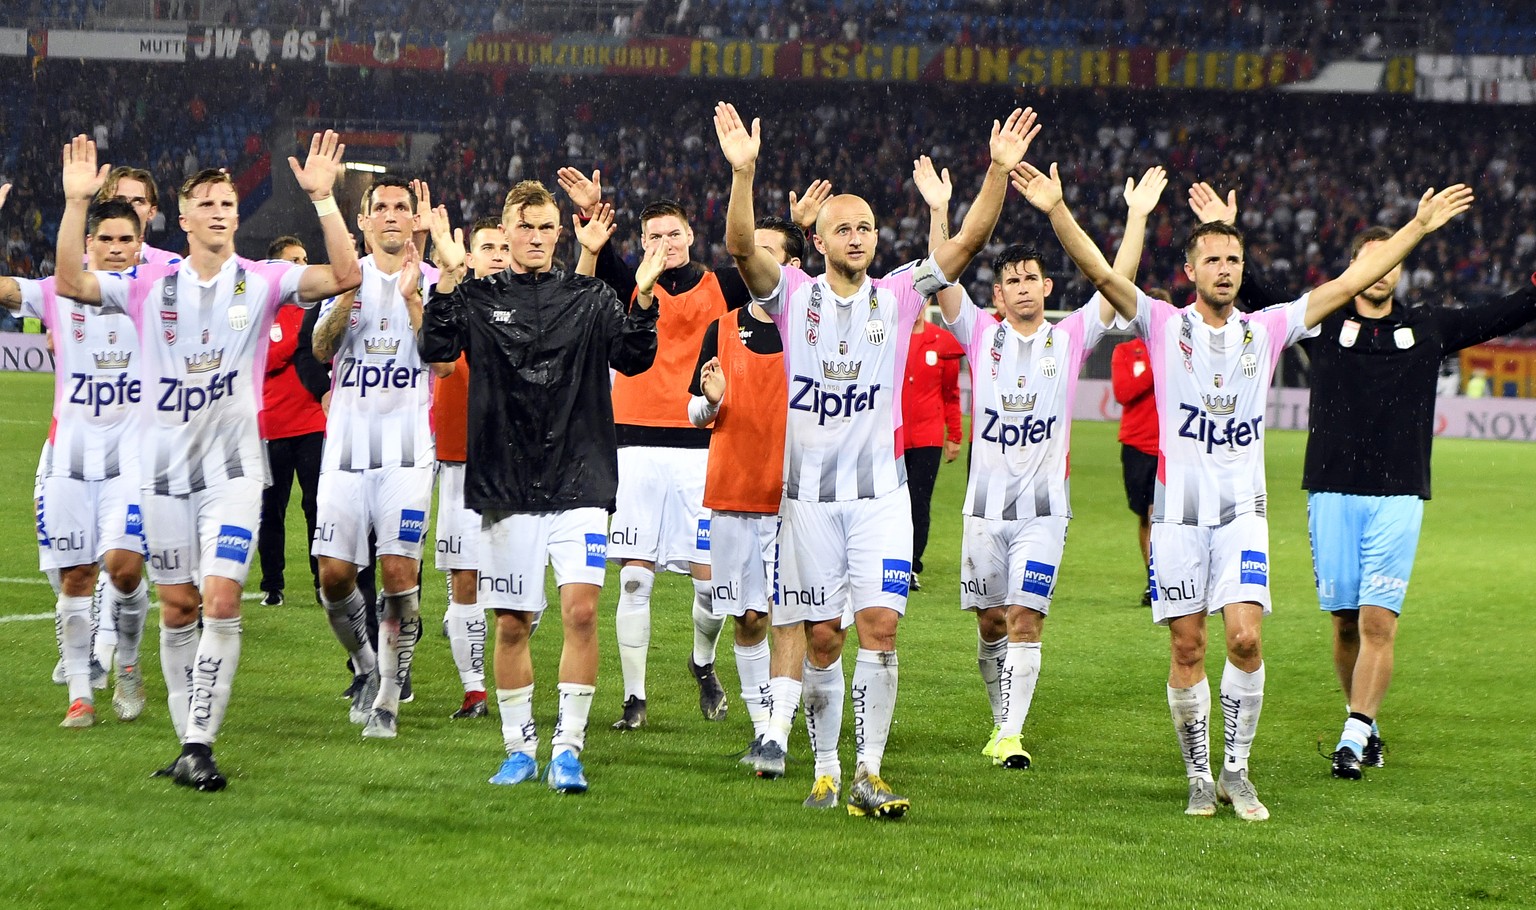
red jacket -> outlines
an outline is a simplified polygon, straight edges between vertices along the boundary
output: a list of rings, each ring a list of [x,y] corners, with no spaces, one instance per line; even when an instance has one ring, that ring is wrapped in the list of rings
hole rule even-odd
[[[302,382],[292,360],[298,348],[305,309],[293,304],[285,304],[280,308],[271,330],[263,393],[263,406],[258,418],[262,439],[281,439],[326,431],[326,416],[319,402]]]
[[[959,362],[964,353],[959,344],[950,334],[927,322],[919,323],[921,331],[911,336],[905,373],[902,408],[904,449],[941,446],[946,439],[959,444],[962,440],[959,386]]]
[[[1154,396],[1154,386],[1148,351],[1142,339],[1137,338],[1114,347],[1111,366],[1113,395],[1123,408],[1118,440],[1148,455],[1158,455],[1159,425]]]

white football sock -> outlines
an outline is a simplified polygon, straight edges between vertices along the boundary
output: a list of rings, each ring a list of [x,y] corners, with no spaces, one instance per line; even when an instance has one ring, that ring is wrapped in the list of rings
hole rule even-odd
[[[204,617],[204,632],[199,642],[192,677],[192,687],[185,742],[213,745],[228,708],[241,649],[241,621],[239,617],[216,619]]]
[[[838,746],[843,715],[844,680],[841,662],[835,662],[828,668],[816,668],[806,659],[802,674],[805,721],[815,763],[814,775],[818,777],[828,775],[841,780]]]
[[[73,597],[60,594],[56,604],[56,613],[62,646],[68,694],[71,703],[80,699],[92,702],[91,674],[92,644],[90,622],[92,600],[91,596]]]
[[[447,612],[447,625],[451,653],[465,692],[485,691],[484,666],[487,625],[485,611],[476,604],[466,604],[451,600]]]
[[[508,757],[520,752],[536,759],[538,740],[532,709],[533,684],[515,689],[497,689],[496,693],[504,742]]]
[[[1210,768],[1208,727],[1210,706],[1210,691],[1208,679],[1202,678],[1199,682],[1187,688],[1177,689],[1171,686],[1167,687],[1167,696],[1173,722],[1186,768],[1187,777],[1213,781]]]
[[[1246,771],[1262,707],[1265,678],[1265,669],[1263,663],[1252,673],[1243,671],[1228,661],[1224,668],[1220,686],[1220,692],[1225,734],[1224,767],[1226,771]]]
[[[117,662],[120,667],[132,667],[139,663],[142,646],[142,636],[149,606],[148,583],[142,580],[133,592],[125,593],[119,591],[114,587],[109,588],[110,594],[117,603]]]
[[[993,723],[997,725],[1002,724],[1005,715],[1003,690],[1001,680],[1008,641],[1005,636],[994,641],[987,641],[978,635],[978,667],[987,692]]]
[[[561,681],[558,685],[559,706],[555,730],[552,740],[552,757],[567,751],[573,752],[579,757],[584,747],[584,743],[595,686]]]
[[[693,630],[693,663],[697,666],[702,667],[715,663],[717,645],[724,622],[724,617],[716,616],[712,608],[712,582],[693,579],[692,583],[695,591],[692,609]]]
[[[160,653],[162,672],[167,688],[167,700],[170,718],[179,741],[185,742],[192,687],[193,670],[196,660],[200,642],[200,634],[196,622],[183,627],[173,628],[165,626],[162,619],[160,630]]]
[[[366,602],[361,591],[355,586],[345,599],[334,603],[321,595],[321,601],[329,624],[336,638],[346,651],[352,661],[355,674],[361,675],[373,672],[377,667],[377,655],[369,642],[367,633]]]
[[[857,764],[865,766],[872,775],[879,775],[884,752],[886,748],[898,690],[898,664],[896,651],[876,651],[860,648],[857,653],[852,685]]]
[[[801,681],[786,676],[770,678],[771,702],[771,714],[764,738],[765,742],[775,742],[787,752],[788,742],[795,714],[801,702],[802,686]]]
[[[616,636],[619,646],[625,698],[635,697],[644,700],[646,696],[645,682],[647,653],[651,636],[650,602],[655,576],[654,572],[639,566],[623,566],[620,571],[620,592],[616,613]]]
[[[734,651],[741,687],[741,696],[753,726],[755,738],[764,736],[772,713],[773,695],[769,680],[770,650],[766,639],[754,645],[734,645]]]
[[[110,577],[105,569],[100,569],[92,598],[92,612],[97,618],[95,633],[92,645],[94,659],[109,672],[113,667],[118,635],[117,621],[118,617],[117,600],[112,594],[116,592],[110,582]]]
[[[421,626],[419,607],[419,588],[412,588],[406,591],[382,596],[384,616],[380,624],[380,644],[379,655],[380,689],[373,706],[398,714],[401,692],[409,675],[415,647],[420,638]]]
[[[1005,666],[1002,675],[1002,684],[1005,688],[1005,714],[1001,725],[1000,736],[1005,737],[1019,734],[1027,718],[1041,667],[1041,644],[1037,642],[1009,642],[1006,647]]]

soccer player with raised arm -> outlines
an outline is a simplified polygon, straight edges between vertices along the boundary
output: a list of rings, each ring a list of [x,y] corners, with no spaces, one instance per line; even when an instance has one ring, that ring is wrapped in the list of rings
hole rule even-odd
[[[944,324],[964,349],[971,374],[973,445],[964,511],[960,607],[976,613],[979,637],[979,663],[993,713],[994,730],[982,753],[1003,768],[1028,769],[1032,760],[1022,743],[1022,733],[1040,673],[1042,632],[1058,579],[1069,518],[1069,454],[1072,409],[1081,367],[1115,321],[1115,310],[1098,294],[1053,325],[1045,319],[1045,303],[1053,288],[1038,250],[1024,245],[1007,246],[994,260],[993,304],[1002,321],[987,317],[959,287],[938,294]],[[1163,168],[1153,167],[1137,182],[1128,178],[1124,194],[1129,209],[1124,237],[1114,265],[1118,273],[1133,280],[1141,255],[1146,221],[1167,184]],[[935,181],[932,165],[923,157],[913,174],[925,196]]]
[[[90,727],[95,721],[92,675],[91,603],[100,565],[108,576],[103,607],[116,631],[117,680],[112,704],[119,720],[137,719],[146,702],[138,655],[150,597],[143,579],[144,547],[138,442],[142,383],[137,374],[139,346],[133,323],[120,309],[86,305],[58,295],[54,278],[39,281],[0,277],[0,304],[39,320],[54,337],[55,389],[53,413],[35,505],[41,567],[59,572],[56,613],[70,706],[61,727]],[[86,224],[88,264],[98,271],[127,271],[139,262],[140,226],[135,210],[126,202],[110,200],[93,205]]]
[[[452,364],[433,364],[438,379],[433,390],[432,408],[439,481],[435,560],[436,569],[448,573],[449,601],[445,623],[452,656],[466,693],[459,709],[451,715],[455,720],[487,716],[488,712],[484,675],[486,651],[487,625],[484,609],[477,604],[480,516],[463,504],[468,412],[469,364],[463,353]],[[498,218],[491,217],[479,219],[468,232],[467,267],[473,278],[485,277],[507,268],[510,263],[510,246]]]
[[[748,128],[732,105],[721,103],[715,109],[716,134],[733,174],[725,242],[753,296],[771,317],[783,338],[788,404],[783,522],[780,621],[803,622],[808,646],[802,689],[807,727],[815,757],[815,781],[806,806],[829,809],[838,805],[842,781],[838,744],[843,711],[842,618],[846,605],[853,609],[860,642],[852,683],[857,764],[847,803],[850,815],[899,818],[911,804],[882,781],[881,767],[897,694],[896,628],[907,603],[913,524],[901,451],[901,382],[907,343],[927,297],[952,284],[988,239],[999,215],[1010,169],[1020,161],[1033,135],[1033,111],[1014,111],[1004,124],[992,124],[991,167],[959,233],[923,261],[873,281],[867,274],[878,238],[874,215],[866,201],[854,195],[833,196],[819,211],[816,244],[827,260],[827,274],[815,278],[781,263],[754,242],[752,188],[761,141],[758,121]]]
[[[142,514],[150,556],[150,573],[161,599],[161,659],[172,722],[183,749],[175,761],[160,773],[203,792],[223,789],[227,782],[215,764],[212,748],[227,709],[241,648],[240,592],[254,554],[261,493],[269,475],[257,420],[270,326],[284,300],[318,301],[357,286],[359,279],[354,247],[332,195],[344,149],[334,132],[315,133],[306,162],[288,159],[295,178],[317,207],[331,266],[296,267],[286,262],[254,262],[235,255],[234,236],[239,223],[237,194],[228,174],[210,168],[190,176],[180,190],[180,222],[188,237],[189,255],[177,264],[142,264],[127,273],[89,272],[81,267],[87,207],[107,176],[108,167],[97,168],[95,144],[79,135],[63,150],[65,207],[58,237],[57,292],[78,302],[123,310],[137,327],[140,345]]]
[[[663,255],[653,250],[641,264],[635,304],[626,307],[603,282],[555,269],[552,256],[560,231],[560,210],[544,185],[524,180],[509,190],[501,221],[511,248],[511,268],[465,281],[466,254],[461,240],[447,234],[446,219],[432,218],[433,244],[442,275],[433,287],[418,341],[424,361],[450,364],[466,351],[471,366],[464,492],[465,506],[481,513],[479,605],[496,612],[495,675],[506,756],[491,783],[511,786],[536,777],[538,739],[532,708],[534,677],[527,635],[545,606],[545,569],[553,565],[564,631],[558,683],[559,707],[545,782],[561,793],[582,793],[589,787],[581,760],[598,668],[596,609],[606,571],[607,519],[617,493],[618,467],[609,378],[610,367],[630,376],[651,366],[656,350],[654,287]]]
[[[1392,270],[1422,238],[1471,206],[1472,190],[1462,185],[1423,194],[1416,217],[1387,240],[1357,258],[1343,274],[1294,301],[1249,314],[1234,309],[1243,273],[1243,239],[1236,229],[1220,222],[1198,226],[1186,245],[1185,272],[1197,289],[1194,305],[1181,309],[1148,297],[1112,268],[1066,207],[1055,164],[1047,175],[1025,162],[1014,173],[1015,186],[1049,218],[1066,251],[1090,281],[1148,344],[1160,422],[1160,450],[1151,539],[1153,619],[1170,629],[1171,656],[1167,695],[1188,778],[1187,815],[1213,815],[1219,800],[1232,803],[1240,819],[1259,822],[1270,817],[1249,777],[1249,758],[1263,701],[1265,671],[1260,636],[1263,615],[1271,610],[1263,448],[1265,400],[1283,348],[1315,334],[1319,323]],[[1219,779],[1212,778],[1208,737],[1210,693],[1204,667],[1207,614],[1223,615],[1227,654],[1220,694],[1225,736],[1224,760]]]
[[[714,594],[712,602],[716,616],[733,618],[735,655],[742,696],[755,737],[742,759],[759,777],[780,778],[785,771],[789,734],[800,699],[804,636],[797,623],[777,621],[784,611],[774,609],[778,571],[778,538],[787,397],[782,341],[776,326],[757,302],[725,313],[704,332],[688,414],[696,426],[713,426],[703,503],[711,510],[711,541]],[[805,253],[806,234],[792,222],[770,217],[757,220],[754,241],[783,265],[799,268]],[[767,641],[771,624],[774,647]]]
[[[426,184],[381,174],[369,189],[366,219],[373,252],[359,261],[363,282],[349,303],[329,301],[314,331],[314,354],[320,362],[332,361],[332,388],[317,499],[317,527],[312,547],[319,564],[322,603],[330,625],[364,684],[355,688],[349,716],[367,738],[395,738],[401,694],[421,632],[419,574],[436,461],[430,418],[431,393],[429,371],[416,349],[415,336],[421,322],[421,282],[437,280],[436,270],[420,263],[412,236],[421,221],[432,216]],[[367,640],[364,596],[357,586],[358,569],[369,564],[369,532],[375,536],[380,567],[382,613],[377,654]]]

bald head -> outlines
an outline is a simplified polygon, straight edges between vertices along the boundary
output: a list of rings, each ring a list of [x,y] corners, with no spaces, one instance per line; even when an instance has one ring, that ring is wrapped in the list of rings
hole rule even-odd
[[[851,194],[841,194],[832,197],[821,207],[816,220],[816,234],[827,234],[840,224],[852,225],[864,221],[871,225],[875,224],[871,206],[862,197]]]

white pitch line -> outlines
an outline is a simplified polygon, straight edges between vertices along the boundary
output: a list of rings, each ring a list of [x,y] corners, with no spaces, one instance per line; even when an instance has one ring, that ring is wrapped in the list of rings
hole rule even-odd
[[[53,619],[55,614],[51,612],[47,613],[5,615],[0,616],[0,623],[49,620]]]
[[[49,583],[46,577],[38,576],[34,577],[23,577],[19,578],[11,577],[0,577],[0,584],[34,584],[45,585]]]

